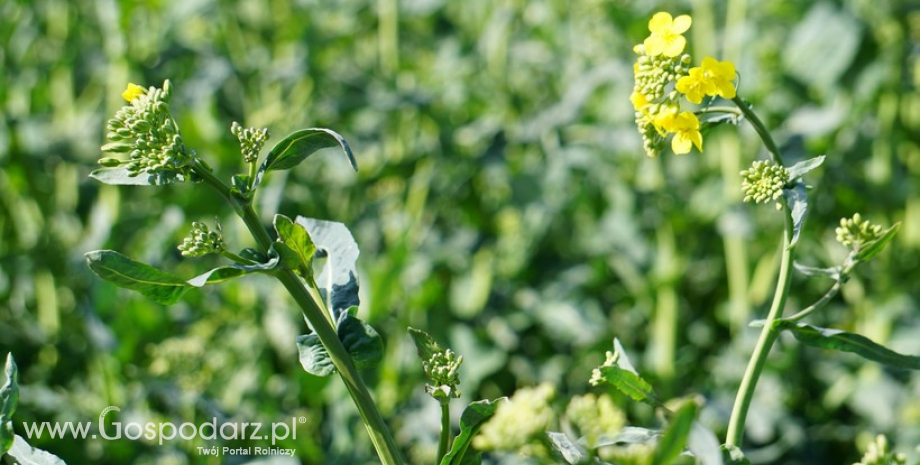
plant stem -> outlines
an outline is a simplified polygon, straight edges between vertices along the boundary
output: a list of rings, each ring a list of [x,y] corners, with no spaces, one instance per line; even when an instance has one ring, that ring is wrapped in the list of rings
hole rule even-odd
[[[442,459],[449,449],[451,436],[450,424],[449,399],[439,399],[441,410],[441,429],[436,463],[440,463]]]
[[[790,209],[787,204],[783,204],[784,229],[781,261],[773,300],[762,330],[741,382],[730,418],[725,444],[737,446],[742,442],[746,418],[759,377],[764,367],[770,351],[779,333],[774,326],[775,319],[782,317],[791,282],[792,255],[794,247],[791,243],[793,232],[793,222]],[[784,166],[781,154],[767,129],[759,118],[746,103],[736,96],[733,100],[759,135],[777,165]]]
[[[297,303],[322,343],[351,396],[363,420],[380,459],[384,465],[400,465],[404,463],[395,442],[372,397],[357,371],[350,356],[323,312],[298,276],[291,270],[282,266],[275,275],[288,291]],[[204,182],[219,192],[232,203],[256,241],[261,251],[267,253],[273,241],[267,230],[262,224],[250,202],[234,197],[227,185],[199,163],[195,163],[193,167],[196,173],[201,176]]]

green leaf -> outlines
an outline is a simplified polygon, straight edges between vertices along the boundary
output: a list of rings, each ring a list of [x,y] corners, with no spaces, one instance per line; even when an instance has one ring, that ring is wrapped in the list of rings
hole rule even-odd
[[[331,359],[320,341],[319,337],[314,333],[306,335],[298,336],[296,342],[300,362],[305,371],[313,375],[323,377],[331,375],[336,371]]]
[[[317,250],[316,257],[328,257],[319,276],[316,281],[327,307],[336,321],[347,308],[359,305],[358,287],[356,262],[360,252],[358,246],[348,228],[342,223],[317,220],[298,216],[295,222],[306,230]]]
[[[19,394],[18,381],[18,371],[17,366],[11,353],[8,353],[6,360],[3,379],[3,383],[0,387],[0,457],[9,450],[13,444],[14,432],[12,422],[12,417],[16,410],[18,403]]]
[[[373,327],[351,314],[352,308],[348,313],[344,313],[337,325],[337,334],[354,362],[356,367],[360,369],[371,368],[377,365],[383,357],[384,348],[382,339]],[[354,313],[358,309],[354,307]]]
[[[791,181],[796,181],[810,171],[822,165],[825,160],[825,156],[823,155],[817,157],[801,161],[797,163],[788,169]]]
[[[225,266],[212,269],[187,281],[188,284],[195,287],[202,287],[205,285],[216,284],[231,280],[248,274],[248,272],[239,268],[231,266]]]
[[[750,461],[745,456],[741,450],[737,446],[725,444],[720,447],[723,460],[726,465],[752,465]]]
[[[258,170],[254,184],[254,188],[259,186],[265,173],[269,171],[290,169],[296,166],[315,152],[322,149],[340,146],[353,169],[357,171],[357,164],[354,156],[348,144],[343,137],[334,131],[324,128],[309,128],[293,132],[273,147]]]
[[[336,331],[337,335],[352,359],[356,367],[360,369],[372,368],[382,360],[384,348],[382,339],[373,327],[353,315],[357,310],[356,306],[341,314],[336,323]],[[296,341],[300,361],[306,372],[317,376],[327,376],[335,372],[335,368],[329,355],[316,333],[299,336]]]
[[[880,345],[861,335],[845,332],[841,330],[816,327],[811,325],[791,322],[786,320],[777,320],[774,324],[778,329],[790,331],[799,341],[807,345],[820,348],[854,353],[866,359],[881,363],[892,368],[920,370],[920,356],[913,356],[900,354]]]
[[[619,391],[636,401],[644,402],[657,407],[664,406],[652,389],[651,385],[637,374],[617,366],[602,366],[600,369],[606,381]]]
[[[547,432],[547,435],[552,445],[563,457],[566,462],[572,465],[577,465],[586,462],[589,458],[586,451],[584,451],[564,433],[560,432]]]
[[[793,235],[789,245],[790,249],[797,243],[802,227],[803,227],[808,206],[808,200],[805,186],[803,182],[798,182],[791,188],[784,189],[784,193],[791,212],[793,223]]]
[[[290,218],[280,214],[275,216],[273,224],[280,240],[286,247],[277,249],[284,260],[286,254],[291,258],[295,259],[298,264],[293,270],[301,276],[307,278],[313,275],[312,263],[316,248],[306,229],[301,225],[293,222]]]
[[[183,182],[186,180],[183,175],[173,171],[160,172],[155,174],[141,173],[136,176],[129,176],[129,172],[126,168],[121,167],[117,168],[102,168],[91,172],[89,176],[105,184],[112,185],[134,185],[139,186],[164,185]]]
[[[793,265],[797,271],[807,277],[825,276],[835,280],[840,280],[840,273],[843,267],[839,266],[828,268],[816,268],[803,265],[798,262],[794,262]]]
[[[12,446],[8,452],[9,456],[13,458],[15,462],[24,465],[67,465],[64,461],[58,457],[48,452],[31,447],[23,437],[16,435]]]
[[[698,409],[697,403],[692,402],[686,402],[672,418],[659,443],[655,450],[652,461],[652,465],[667,465],[672,463],[683,451],[691,431]]]
[[[91,251],[85,255],[89,267],[98,276],[120,287],[137,291],[157,302],[166,305],[174,304],[192,287],[188,282],[174,275],[159,270],[149,265],[131,259],[117,252],[109,250]]]
[[[897,233],[899,231],[901,223],[899,222],[887,229],[883,235],[880,238],[868,243],[862,245],[854,258],[856,261],[868,261],[882,251],[886,245],[890,242]]]
[[[693,421],[693,423],[687,441],[687,447],[690,451],[699,461],[703,465],[724,465],[719,440],[713,432],[698,421]]]
[[[503,397],[494,401],[484,400],[473,402],[465,409],[460,418],[460,433],[455,439],[450,450],[441,460],[440,465],[460,465],[474,436],[485,422],[494,415],[500,401],[508,399]]]
[[[408,330],[415,344],[419,357],[423,362],[427,362],[435,353],[443,352],[443,349],[439,345],[429,334],[422,330],[410,327],[409,326]]]
[[[619,433],[611,437],[603,436],[596,441],[595,448],[624,444],[656,444],[662,434],[660,430],[638,427],[632,427],[628,426],[621,429]]]

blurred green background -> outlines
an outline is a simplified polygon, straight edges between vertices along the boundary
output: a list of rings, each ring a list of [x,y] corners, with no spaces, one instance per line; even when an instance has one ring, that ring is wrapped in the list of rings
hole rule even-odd
[[[213,266],[217,259],[182,260],[176,248],[192,222],[220,218],[229,241],[238,248],[252,245],[230,208],[199,184],[144,188],[104,186],[89,179],[104,136],[104,123],[123,104],[120,95],[127,82],[159,86],[168,77],[176,88],[171,106],[188,144],[226,178],[241,168],[230,122],[271,128],[274,141],[301,127],[326,126],[343,134],[355,150],[361,170],[352,174],[340,153],[319,153],[294,171],[274,174],[258,197],[267,222],[275,211],[345,222],[361,245],[362,314],[387,340],[386,361],[379,369],[363,373],[413,463],[431,463],[437,434],[437,404],[422,391],[421,371],[405,327],[420,327],[463,355],[464,400],[498,397],[545,380],[556,385],[562,399],[589,390],[587,380],[616,335],[640,369],[668,397],[699,393],[707,399],[703,421],[723,435],[734,394],[758,331],[746,323],[765,314],[775,277],[781,219],[771,206],[741,205],[738,172],[764,153],[750,127],[724,127],[705,135],[704,153],[644,158],[628,98],[632,85],[633,45],[647,36],[647,21],[655,11],[692,14],[694,23],[687,37],[696,63],[706,54],[735,61],[740,73],[739,93],[765,118],[791,162],[826,153],[826,164],[806,179],[814,187],[798,260],[813,266],[833,266],[846,255],[832,233],[839,218],[857,212],[882,225],[903,221],[901,232],[885,254],[860,268],[842,294],[812,322],[862,333],[903,353],[920,354],[920,2],[905,0],[787,1],[447,0],[233,1],[3,0],[0,14],[0,352],[12,351],[20,365],[22,392],[15,430],[31,421],[94,421],[105,406],[119,406],[121,422],[283,421],[305,415],[296,440],[278,445],[298,448],[296,463],[374,463],[373,450],[339,380],[309,377],[299,366],[293,338],[307,330],[294,304],[271,279],[255,277],[189,294],[181,303],[166,308],[94,277],[82,262],[85,251],[109,247],[189,278]],[[856,442],[882,432],[916,461],[920,434],[920,374],[890,370],[848,354],[811,350],[783,337],[762,379],[747,428],[749,458],[760,464],[849,464],[859,459]],[[200,464],[245,462],[234,457],[208,458],[195,451],[209,441],[50,440],[29,441],[73,463]],[[832,283],[796,276],[788,312],[809,304]],[[652,411],[615,396],[634,425],[656,425]]]

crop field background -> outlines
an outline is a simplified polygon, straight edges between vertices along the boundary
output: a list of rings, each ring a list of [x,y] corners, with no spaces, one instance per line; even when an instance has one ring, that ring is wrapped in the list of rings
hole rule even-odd
[[[339,378],[310,377],[299,365],[294,339],[308,330],[295,305],[273,280],[258,276],[191,293],[168,308],[94,277],[82,258],[86,251],[111,248],[189,278],[216,265],[218,258],[183,259],[176,248],[193,222],[220,219],[227,239],[237,248],[251,246],[244,226],[217,195],[197,184],[161,188],[104,186],[87,177],[100,155],[105,123],[121,105],[126,83],[160,86],[169,78],[175,89],[170,106],[187,142],[221,175],[233,174],[240,153],[229,123],[270,128],[274,141],[301,127],[328,127],[346,136],[361,168],[353,173],[339,152],[322,151],[296,169],[273,177],[259,195],[260,210],[344,222],[361,247],[362,316],[387,342],[384,363],[363,375],[412,463],[432,463],[438,432],[438,405],[424,394],[422,371],[406,328],[417,326],[462,355],[463,402],[506,395],[546,380],[556,386],[558,400],[593,390],[587,380],[618,336],[640,370],[666,398],[699,393],[706,403],[702,420],[721,435],[758,330],[747,325],[765,314],[774,286],[782,223],[772,206],[742,205],[739,172],[766,153],[749,126],[723,126],[705,135],[704,151],[649,159],[644,155],[630,102],[635,45],[647,35],[647,21],[657,10],[694,16],[687,42],[696,61],[709,54],[738,64],[740,96],[753,103],[792,162],[826,153],[826,164],[809,175],[810,209],[797,259],[810,266],[831,266],[847,253],[833,238],[838,219],[857,212],[881,225],[903,222],[900,233],[882,255],[860,268],[833,303],[811,319],[817,324],[861,333],[902,353],[920,355],[920,3],[906,0],[784,1],[464,0],[243,0],[126,1],[2,0],[0,15],[0,355],[11,351],[20,365],[21,402],[14,423],[21,436],[21,422],[94,421],[106,406],[119,406],[121,421],[208,422],[213,417],[266,423],[304,416],[296,438],[279,446],[298,449],[294,464],[375,464],[374,450]],[[747,430],[747,455],[757,464],[851,464],[861,457],[857,444],[883,432],[915,464],[920,454],[920,373],[888,369],[848,354],[804,347],[781,337],[757,391]],[[73,464],[195,464],[244,463],[198,455],[209,442],[45,438],[29,441]],[[821,296],[831,282],[795,276],[787,312],[796,311]],[[610,392],[633,425],[655,425],[654,411]]]

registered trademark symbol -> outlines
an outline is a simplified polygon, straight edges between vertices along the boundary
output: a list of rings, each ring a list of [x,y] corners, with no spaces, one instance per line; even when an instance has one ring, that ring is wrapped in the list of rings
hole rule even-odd
[[[299,423],[304,424],[305,424],[307,420],[305,416],[300,416],[299,419]]]

